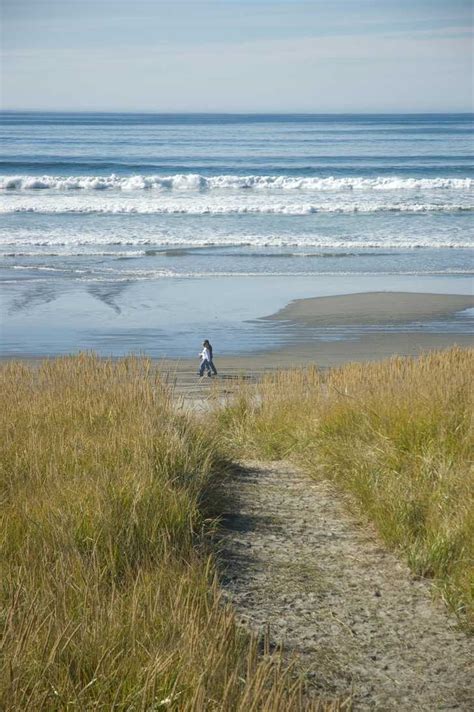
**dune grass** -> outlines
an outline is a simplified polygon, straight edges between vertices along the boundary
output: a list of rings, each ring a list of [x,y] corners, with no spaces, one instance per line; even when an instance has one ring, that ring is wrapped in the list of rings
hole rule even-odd
[[[246,710],[317,710],[320,706],[304,697],[302,683],[283,665],[279,656],[260,655],[258,645],[236,627],[231,611],[221,603],[209,543],[213,525],[207,518],[205,502],[222,466],[215,442],[174,407],[170,393],[148,360],[130,358],[115,362],[82,355],[42,362],[36,368],[16,361],[0,365],[0,404],[1,570],[0,574],[2,662],[0,686],[0,707],[5,710]],[[337,709],[327,703],[320,709]]]
[[[350,494],[359,511],[375,524],[385,541],[402,552],[412,569],[421,576],[433,577],[442,596],[468,626],[474,625],[474,482],[472,466],[473,442],[472,434],[474,351],[453,348],[442,352],[431,352],[419,358],[394,358],[379,363],[352,364],[323,373],[315,369],[297,370],[266,377],[256,388],[242,386],[232,403],[216,415],[226,451],[235,457],[295,458],[312,476],[328,478]]]

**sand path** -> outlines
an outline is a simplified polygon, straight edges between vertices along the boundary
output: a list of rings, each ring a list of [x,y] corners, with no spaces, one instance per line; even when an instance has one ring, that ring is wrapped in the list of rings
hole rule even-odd
[[[288,654],[296,654],[314,689],[327,695],[352,693],[354,710],[426,710],[474,710],[471,640],[458,628],[441,603],[431,601],[429,582],[415,579],[406,566],[383,546],[372,531],[350,515],[342,497],[329,483],[313,481],[290,464],[246,463],[228,479],[223,488],[225,515],[221,547],[224,589],[244,624],[254,630],[262,630],[269,624],[271,641],[283,643]]]

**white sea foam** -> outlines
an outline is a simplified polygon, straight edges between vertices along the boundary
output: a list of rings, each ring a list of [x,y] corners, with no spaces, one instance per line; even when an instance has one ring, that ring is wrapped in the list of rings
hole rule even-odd
[[[124,272],[112,271],[100,272],[72,269],[52,270],[39,266],[34,269],[35,272],[49,272],[54,271],[61,272],[69,278],[79,282],[118,282],[145,281],[161,279],[189,279],[231,277],[286,277],[339,276],[372,276],[389,275],[412,276],[466,276],[474,274],[474,270],[465,269],[461,270],[449,268],[436,270],[381,270],[376,273],[369,271],[353,270],[339,271],[313,270],[268,272],[250,271],[176,271],[168,269],[150,270],[136,270]],[[33,277],[27,282],[49,282],[49,278],[39,277]],[[20,265],[15,269],[22,270],[32,269]],[[3,283],[15,283],[19,280],[3,280]]]
[[[13,191],[47,190],[52,189],[61,191],[90,190],[105,190],[138,191],[149,190],[168,191],[172,190],[181,191],[240,190],[270,191],[303,191],[307,192],[367,190],[388,191],[452,190],[471,190],[474,186],[474,180],[470,178],[448,178],[444,177],[426,178],[410,178],[395,176],[381,176],[372,178],[354,177],[298,177],[282,175],[273,176],[250,175],[246,176],[222,175],[209,177],[198,174],[179,174],[167,176],[151,175],[120,176],[114,174],[107,176],[55,176],[51,175],[37,176],[17,175],[0,177],[0,190]]]
[[[449,240],[434,236],[422,238],[401,236],[397,239],[393,238],[381,239],[359,239],[355,238],[351,240],[302,235],[290,237],[256,235],[245,237],[234,236],[204,239],[199,238],[192,240],[181,238],[152,242],[148,239],[136,238],[120,239],[102,236],[92,236],[87,240],[77,237],[67,239],[46,239],[25,241],[24,237],[2,243],[1,249],[6,251],[0,253],[2,257],[108,256],[117,258],[165,255],[167,250],[180,250],[206,248],[279,248],[285,249],[314,248],[322,250],[352,250],[356,249],[362,253],[367,250],[432,249],[469,249],[473,247],[473,241],[454,239]],[[63,248],[61,252],[50,253],[45,251],[26,249],[31,247],[42,248]],[[117,250],[108,249],[100,250],[100,246],[108,247],[117,246]],[[123,250],[124,247],[136,248],[142,245],[145,249],[138,249]]]
[[[385,212],[402,213],[446,213],[474,211],[474,205],[459,203],[388,203],[363,202],[357,203],[287,203],[239,205],[235,204],[181,205],[162,205],[151,203],[98,203],[34,204],[17,202],[10,204],[0,204],[0,214],[17,213],[62,214],[103,214],[118,215],[122,214],[165,215],[179,215],[202,216],[259,214],[301,216],[322,213],[360,213],[365,214]]]

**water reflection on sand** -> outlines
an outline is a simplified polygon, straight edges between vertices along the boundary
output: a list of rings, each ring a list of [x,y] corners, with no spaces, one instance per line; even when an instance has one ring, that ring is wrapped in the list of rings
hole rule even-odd
[[[73,281],[51,274],[38,281],[26,280],[1,286],[2,355],[19,353],[43,355],[92,349],[101,354],[121,355],[133,351],[140,351],[156,357],[194,357],[203,338],[210,338],[220,354],[234,354],[262,351],[296,342],[346,340],[358,339],[363,332],[429,331],[454,335],[468,333],[471,329],[472,318],[465,317],[441,319],[427,324],[419,322],[388,326],[382,324],[360,327],[356,324],[310,329],[286,322],[277,323],[260,319],[279,310],[292,300],[309,297],[381,290],[408,291],[469,294],[471,285],[469,278],[372,277],[330,276],[302,277],[297,280],[280,277],[219,278],[104,281]]]

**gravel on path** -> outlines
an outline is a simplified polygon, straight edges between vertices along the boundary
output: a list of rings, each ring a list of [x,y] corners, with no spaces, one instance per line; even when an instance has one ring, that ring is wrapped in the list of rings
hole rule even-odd
[[[225,481],[222,493],[225,511],[220,552],[223,588],[233,605],[242,624],[254,631],[263,632],[269,625],[271,642],[283,644],[285,654],[297,656],[301,667],[317,693],[329,696],[352,694],[353,710],[411,711],[474,710],[473,663],[473,641],[461,630],[440,601],[432,601],[429,582],[417,579],[401,561],[382,544],[373,531],[350,514],[343,497],[327,482],[314,481],[289,463],[246,462]]]

